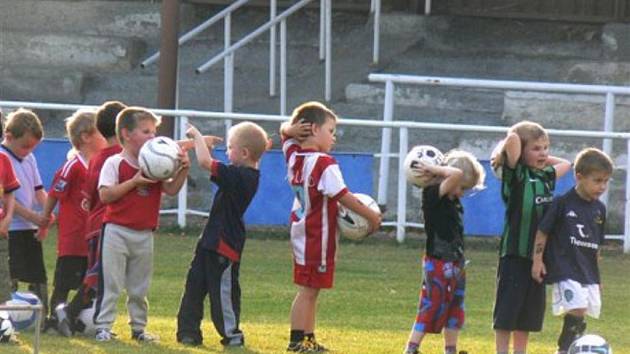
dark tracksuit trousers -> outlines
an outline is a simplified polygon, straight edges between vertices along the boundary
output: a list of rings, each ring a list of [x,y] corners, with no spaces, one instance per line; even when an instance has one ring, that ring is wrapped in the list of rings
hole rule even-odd
[[[226,257],[219,254],[214,251],[205,249],[198,243],[187,276],[184,293],[182,297],[178,314],[178,321],[177,340],[181,342],[183,338],[189,338],[201,344],[203,339],[200,326],[204,311],[204,300],[209,294],[210,300],[211,319],[217,331],[222,337],[221,343],[227,346],[244,344],[244,336],[239,327],[240,317],[241,292],[239,282],[239,262],[234,262]]]

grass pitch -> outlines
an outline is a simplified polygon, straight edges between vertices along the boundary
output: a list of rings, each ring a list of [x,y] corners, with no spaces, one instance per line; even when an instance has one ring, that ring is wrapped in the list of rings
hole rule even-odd
[[[341,242],[334,289],[320,293],[317,329],[318,339],[335,353],[401,353],[415,315],[421,278],[420,258],[423,252],[423,242],[413,239],[402,245],[390,240],[370,240],[360,243]],[[184,232],[161,232],[156,235],[154,273],[149,298],[150,303],[148,331],[161,336],[158,344],[140,345],[131,340],[123,294],[119,304],[119,312],[114,330],[119,337],[109,343],[97,343],[91,338],[78,336],[68,339],[51,332],[42,336],[40,353],[217,353],[226,351],[219,343],[219,338],[209,320],[203,322],[204,345],[196,348],[185,347],[175,342],[176,315],[188,265],[191,259],[198,230]],[[289,244],[285,234],[250,232],[241,267],[242,305],[242,325],[246,338],[246,348],[227,351],[237,353],[284,353],[288,339],[290,306],[296,290],[292,282],[292,263]],[[466,325],[460,336],[458,349],[474,354],[494,354],[494,336],[491,325],[497,258],[496,241],[467,239],[467,256],[471,261],[468,267],[466,305]],[[601,270],[604,284],[602,317],[598,320],[589,319],[587,332],[599,334],[609,340],[616,353],[630,353],[630,337],[626,333],[630,325],[630,309],[628,305],[630,256],[622,254],[618,247],[604,250]],[[543,332],[531,334],[529,353],[540,354],[553,353],[561,321],[551,315],[548,307]],[[1,353],[32,353],[32,332],[20,333],[21,346],[0,346]],[[422,348],[424,354],[442,354],[442,336],[427,335]],[[46,241],[45,249],[48,274],[52,282],[54,267],[56,238],[54,234]]]

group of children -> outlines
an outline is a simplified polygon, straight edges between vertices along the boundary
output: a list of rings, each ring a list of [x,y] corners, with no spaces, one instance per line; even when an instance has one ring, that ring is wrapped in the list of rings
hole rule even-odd
[[[42,124],[33,112],[21,109],[8,115],[0,155],[0,175],[2,206],[0,225],[0,259],[10,259],[0,263],[0,301],[7,301],[20,282],[26,282],[48,310],[47,280],[41,243],[54,220],[53,209],[58,205],[58,258],[46,327],[56,327],[61,334],[71,336],[77,329],[76,319],[82,310],[93,305],[97,341],[112,340],[117,300],[125,288],[132,338],[143,343],[158,339],[146,331],[148,303],[146,299],[153,269],[153,232],[157,227],[162,192],[174,196],[185,182],[190,166],[187,150],[194,149],[198,164],[217,186],[209,218],[196,245],[177,316],[177,342],[194,346],[203,344],[201,325],[205,297],[209,295],[211,319],[225,346],[244,346],[245,338],[240,326],[241,298],[239,267],[246,236],[243,216],[258,189],[260,158],[272,145],[264,129],[248,121],[234,126],[227,131],[227,165],[211,157],[211,149],[221,139],[203,135],[192,124],[187,131],[188,141],[181,141],[181,166],[172,179],[158,183],[143,176],[138,166],[139,147],[155,136],[159,118],[146,109],[126,106],[119,102],[106,102],[96,112],[78,111],[67,120],[67,133],[74,149],[65,164],[57,171],[48,194],[44,189],[32,151],[43,138]],[[576,186],[560,198],[552,198],[556,180],[572,168],[568,161],[549,155],[549,136],[539,124],[524,121],[512,127],[492,155],[492,166],[502,173],[501,195],[506,205],[506,221],[501,240],[493,319],[497,354],[507,354],[511,337],[515,354],[525,354],[529,332],[542,329],[545,303],[545,282],[553,285],[553,314],[565,314],[563,328],[558,340],[558,353],[562,354],[585,327],[584,314],[598,317],[601,305],[599,289],[598,249],[603,240],[606,209],[598,199],[605,190],[614,166],[608,156],[593,147],[579,153],[575,162]],[[329,153],[336,142],[336,114],[318,102],[308,102],[294,109],[291,119],[280,127],[288,182],[296,197],[290,216],[290,236],[293,253],[293,279],[298,288],[290,313],[289,352],[316,353],[329,351],[314,337],[319,290],[333,287],[338,239],[336,216],[339,204],[368,219],[371,232],[379,228],[382,216],[359,202],[346,186],[336,160]],[[457,338],[464,321],[464,305],[466,278],[461,199],[467,190],[482,188],[485,177],[484,169],[472,154],[452,149],[440,167],[420,164],[414,172],[432,182],[422,190],[422,204],[427,240],[423,262],[424,274],[417,314],[404,353],[419,353],[424,334],[444,332],[444,354],[457,353]],[[78,290],[67,304],[69,291]]]

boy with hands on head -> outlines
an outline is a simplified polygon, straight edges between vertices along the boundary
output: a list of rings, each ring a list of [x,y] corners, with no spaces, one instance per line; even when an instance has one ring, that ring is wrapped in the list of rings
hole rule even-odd
[[[280,129],[283,143],[283,151],[287,165],[288,182],[295,194],[294,204],[290,217],[291,224],[290,229],[294,260],[294,283],[299,287],[291,309],[291,327],[289,344],[286,351],[315,353],[329,351],[324,347],[315,340],[315,329],[317,302],[320,289],[332,288],[335,268],[337,243],[339,234],[337,228],[338,203],[366,218],[370,224],[370,232],[376,231],[381,224],[381,215],[361,203],[347,188],[336,160],[329,154],[336,141],[335,135],[337,118],[333,112],[322,104],[317,102],[308,102],[301,105],[294,110],[290,121],[283,123]]]
[[[533,262],[531,274],[535,281],[552,285],[552,310],[554,315],[564,315],[562,330],[557,341],[558,347],[557,354],[566,354],[572,342],[584,333],[586,326],[584,320],[585,314],[595,318],[599,318],[601,306],[599,263],[600,247],[604,240],[605,233],[606,207],[598,198],[606,191],[613,169],[613,163],[606,154],[596,148],[589,148],[581,151],[577,156],[575,162],[576,186],[563,195],[555,198],[539,225],[535,240]]]

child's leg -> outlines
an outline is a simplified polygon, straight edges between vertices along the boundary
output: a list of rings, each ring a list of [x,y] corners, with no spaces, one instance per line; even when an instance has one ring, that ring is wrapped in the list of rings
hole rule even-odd
[[[558,351],[567,351],[573,341],[577,338],[582,335],[586,328],[586,324],[584,320],[586,309],[575,309],[568,312],[564,317],[562,330],[559,336],[557,344],[558,344]]]
[[[526,353],[526,352],[528,341],[529,332],[525,331],[514,331],[513,334],[513,349],[514,353],[518,353],[522,354]]]
[[[302,286],[299,289],[293,302],[291,310],[291,330],[302,330],[306,333],[313,333],[315,328],[316,312],[317,300],[320,289]]]
[[[127,307],[129,315],[129,323],[133,332],[143,332],[146,326],[148,317],[148,302],[146,298],[149,288],[153,270],[153,235],[151,231],[131,232],[128,230],[126,234],[129,251],[127,270],[125,281],[125,286],[127,290]]]
[[[107,224],[104,229],[104,234],[102,239],[100,279],[95,310],[95,322],[97,329],[111,329],[115,319],[117,302],[121,291],[125,283],[125,277],[127,266],[127,258],[126,253],[128,252],[127,245],[124,238],[120,234],[120,228],[112,224]]]
[[[240,264],[229,259],[217,253],[209,251],[207,267],[205,270],[207,278],[209,290],[211,306],[211,318],[216,329],[222,337],[221,344],[228,346],[239,346],[244,344],[244,337],[240,327],[240,311],[241,291],[239,281],[239,270]]]
[[[510,340],[511,332],[506,330],[500,330],[496,329],[495,332],[495,341],[496,353],[499,354],[508,354]]]
[[[189,344],[200,345],[203,341],[203,337],[201,329],[201,323],[204,311],[204,301],[208,293],[206,272],[208,252],[202,249],[198,244],[187,275],[184,292],[181,299],[177,319],[177,340]]]
[[[444,354],[456,354],[457,343],[459,331],[459,329],[448,329],[448,328],[444,330],[444,348],[445,346]]]

